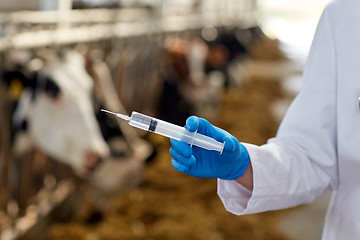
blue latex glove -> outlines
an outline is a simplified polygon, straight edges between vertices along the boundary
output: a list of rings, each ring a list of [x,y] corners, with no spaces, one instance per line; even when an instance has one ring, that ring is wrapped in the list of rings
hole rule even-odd
[[[172,163],[173,167],[177,170],[192,176],[206,178],[219,178],[225,180],[235,180],[242,176],[248,167],[250,160],[247,150],[237,139],[227,132],[210,124],[207,120],[193,116],[187,119],[185,127],[189,131],[193,132],[197,131],[202,134],[206,135],[213,138],[218,141],[223,142],[225,141],[225,145],[222,154],[216,151],[211,151],[194,146],[190,147],[187,143],[173,139],[169,139],[172,145],[170,149],[170,153],[173,158]]]

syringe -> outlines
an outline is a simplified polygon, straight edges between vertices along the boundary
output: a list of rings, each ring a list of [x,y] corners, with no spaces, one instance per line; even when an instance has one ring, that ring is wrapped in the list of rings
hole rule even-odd
[[[182,127],[148,116],[137,112],[133,111],[130,117],[123,114],[113,112],[101,109],[101,111],[109,113],[127,121],[131,126],[136,127],[143,130],[153,132],[163,136],[186,142],[191,146],[193,145],[209,150],[214,150],[222,153],[224,147],[224,143],[219,142],[212,138],[196,132],[191,132]]]

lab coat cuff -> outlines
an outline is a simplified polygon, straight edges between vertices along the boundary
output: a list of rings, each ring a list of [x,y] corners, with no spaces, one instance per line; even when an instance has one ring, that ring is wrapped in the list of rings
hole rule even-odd
[[[268,169],[264,169],[264,165],[258,160],[263,158],[263,156],[258,156],[259,150],[259,146],[247,143],[243,143],[249,154],[253,172],[253,189],[250,197],[247,202],[246,207],[240,214],[243,215],[248,214],[252,214],[270,210],[266,205],[273,200],[276,199],[275,202],[280,200],[276,197],[273,198],[267,195],[268,191],[267,190],[267,184],[264,175],[269,172]]]
[[[248,151],[253,170],[253,191],[249,190],[236,181],[218,180],[218,194],[224,205],[227,210],[228,211],[234,214],[239,215],[251,214],[259,212],[264,208],[263,204],[265,204],[268,198],[260,196],[261,191],[259,191],[259,183],[261,186],[261,183],[256,182],[260,179],[258,175],[263,171],[259,170],[262,168],[261,164],[256,162],[257,156],[257,152],[253,150],[259,147],[251,144],[243,143],[243,144]]]
[[[252,192],[234,180],[224,180],[218,179],[218,195],[223,203],[223,204],[228,211],[234,214],[239,215],[243,214],[243,213],[247,208],[247,204],[250,198],[251,198]]]

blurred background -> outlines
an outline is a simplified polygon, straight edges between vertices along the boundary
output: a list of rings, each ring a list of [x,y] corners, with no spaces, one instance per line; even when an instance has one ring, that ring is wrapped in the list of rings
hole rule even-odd
[[[129,115],[134,110],[181,126],[189,115],[197,115],[230,132],[241,141],[261,145],[273,137],[289,105],[301,88],[301,76],[318,20],[328,0],[221,0],[73,0],[0,1],[0,239],[71,239],[97,240],[125,239],[134,240],[167,239],[220,240],[243,239],[265,240],[320,239],[329,194],[318,199],[312,204],[284,210],[238,217],[227,212],[216,194],[216,179],[198,179],[179,173],[172,168],[167,138],[129,127],[126,122],[100,112],[101,108]]]

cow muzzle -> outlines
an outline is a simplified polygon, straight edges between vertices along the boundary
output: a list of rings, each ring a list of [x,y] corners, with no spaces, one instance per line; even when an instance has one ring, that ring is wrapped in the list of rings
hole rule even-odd
[[[104,158],[104,156],[98,152],[91,150],[87,150],[84,155],[83,164],[85,175],[89,174],[95,171],[96,168],[103,162]]]

